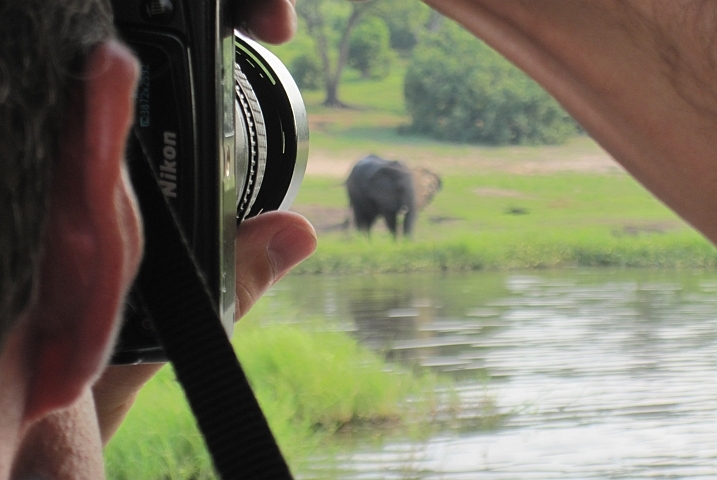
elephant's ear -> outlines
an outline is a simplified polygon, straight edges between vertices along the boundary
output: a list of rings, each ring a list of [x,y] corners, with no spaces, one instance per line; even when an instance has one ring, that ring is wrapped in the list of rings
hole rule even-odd
[[[418,168],[412,169],[412,176],[414,185],[416,204],[417,208],[420,210],[429,204],[435,195],[441,188],[441,180],[438,175],[424,167],[420,167]]]

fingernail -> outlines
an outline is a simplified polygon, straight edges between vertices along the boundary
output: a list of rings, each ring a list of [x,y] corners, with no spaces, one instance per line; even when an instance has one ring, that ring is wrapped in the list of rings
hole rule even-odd
[[[291,225],[278,232],[271,240],[268,247],[268,254],[270,259],[273,263],[276,274],[276,280],[284,275],[293,267],[312,254],[316,248],[316,238],[314,233],[299,227]]]

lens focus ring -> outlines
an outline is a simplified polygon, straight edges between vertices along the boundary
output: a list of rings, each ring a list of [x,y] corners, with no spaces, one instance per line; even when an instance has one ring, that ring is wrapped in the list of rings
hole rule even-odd
[[[253,89],[246,77],[238,65],[235,65],[235,88],[237,109],[240,113],[236,123],[236,129],[243,128],[249,143],[246,149],[237,149],[237,169],[236,176],[238,183],[237,216],[241,221],[250,210],[260,190],[266,166],[267,144],[266,128],[260,105]],[[245,155],[247,158],[239,158]]]

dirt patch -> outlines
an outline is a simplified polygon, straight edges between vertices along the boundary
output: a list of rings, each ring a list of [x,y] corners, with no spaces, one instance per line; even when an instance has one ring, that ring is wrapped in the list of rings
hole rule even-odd
[[[350,214],[348,207],[329,207],[317,205],[303,205],[291,207],[291,210],[302,215],[308,219],[314,227],[317,232],[321,233],[333,231],[339,231],[348,229]]]
[[[624,170],[613,158],[606,153],[600,154],[585,154],[577,155],[573,158],[557,159],[526,160],[505,166],[505,171],[509,173],[528,175],[532,175],[549,174],[562,172],[607,174],[623,172]]]
[[[571,146],[525,147],[514,147],[495,149],[468,146],[450,154],[441,154],[423,149],[418,146],[404,145],[395,146],[377,145],[372,150],[346,150],[336,153],[327,150],[314,148],[310,152],[306,175],[339,178],[346,178],[353,164],[361,158],[369,154],[374,154],[390,160],[401,160],[411,166],[424,167],[443,175],[500,172],[519,175],[546,175],[564,172],[606,174],[619,174],[625,170],[608,154],[595,145],[582,145],[576,148]]]
[[[344,179],[347,178],[352,166],[362,156],[344,155],[340,157],[336,155],[332,155],[326,152],[316,153],[310,153],[306,171],[306,176],[319,176]]]
[[[665,221],[663,222],[628,223],[627,223],[613,229],[612,234],[617,237],[626,236],[637,236],[647,234],[662,234],[675,229],[682,227],[684,224],[678,221]]]
[[[473,193],[478,196],[485,197],[499,197],[514,198],[527,199],[531,198],[531,197],[518,191],[513,190],[496,188],[488,187],[481,187],[473,190]]]

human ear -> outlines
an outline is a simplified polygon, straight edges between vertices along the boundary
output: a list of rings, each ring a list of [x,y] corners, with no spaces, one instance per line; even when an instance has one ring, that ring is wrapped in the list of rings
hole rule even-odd
[[[133,279],[141,255],[142,241],[139,219],[132,192],[124,170],[124,153],[126,137],[133,118],[133,96],[138,67],[133,55],[118,42],[110,41],[97,46],[88,56],[83,74],[71,87],[61,134],[58,155],[54,164],[45,231],[37,297],[29,312],[32,337],[30,357],[31,379],[25,413],[26,420],[31,420],[74,402],[99,374],[105,363],[113,343],[117,320],[120,315],[126,292]]]

